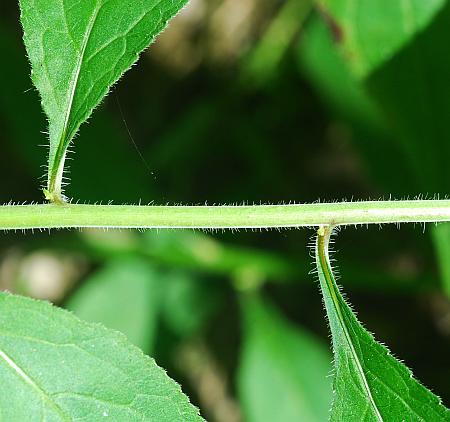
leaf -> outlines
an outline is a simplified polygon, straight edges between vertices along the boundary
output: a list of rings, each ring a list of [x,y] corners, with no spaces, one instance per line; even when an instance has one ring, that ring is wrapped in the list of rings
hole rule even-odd
[[[66,304],[66,308],[72,311],[80,318],[88,321],[101,323],[108,327],[119,331],[126,335],[128,340],[146,352],[150,354],[155,338],[162,296],[160,274],[143,259],[122,259],[110,263],[87,279],[75,293],[71,296]]]
[[[354,140],[355,145],[363,154],[364,158],[373,170],[374,180],[383,186],[384,190],[397,196],[414,195],[419,191],[446,194],[450,176],[447,158],[450,153],[450,127],[446,122],[450,109],[450,86],[447,81],[450,70],[450,60],[445,47],[440,40],[448,36],[448,24],[450,17],[450,3],[446,3],[426,30],[419,34],[390,60],[375,71],[364,81],[359,81],[345,68],[343,58],[337,55],[329,36],[317,22],[309,26],[301,46],[301,62],[313,82],[328,100],[341,114],[356,116],[368,128],[365,103],[369,100],[377,105],[383,126],[392,133],[385,143],[380,133],[374,140],[369,136],[360,136]],[[446,245],[450,238],[446,225],[438,225],[432,232],[445,290],[450,293],[450,270],[447,265],[449,253]]]
[[[331,232],[331,227],[322,227],[318,233],[316,244],[316,261],[320,284],[331,329],[335,359],[334,394],[331,417],[331,421],[414,421],[418,420],[435,421],[450,421],[450,411],[443,406],[440,399],[414,379],[409,369],[393,357],[386,347],[377,342],[369,332],[365,330],[343,298],[335,281],[329,259],[328,248]]]
[[[108,417],[112,420],[121,421],[153,420],[160,421],[201,421],[197,409],[192,406],[177,384],[167,376],[163,370],[134,346],[128,343],[123,335],[96,324],[83,322],[68,312],[54,307],[47,303],[0,292],[0,399],[1,419],[7,421],[47,420],[51,421],[98,420]]]
[[[403,195],[404,179],[396,177],[386,169],[395,169],[395,175],[401,173],[408,177],[407,168],[403,160],[397,160],[401,150],[386,128],[386,122],[375,101],[368,95],[363,84],[354,76],[337,50],[329,30],[323,21],[317,18],[311,19],[299,43],[299,55],[301,70],[311,82],[333,114],[348,127],[351,140],[364,160],[365,167],[375,181],[385,187],[389,193]],[[378,159],[383,155],[383,160]]]
[[[402,150],[402,155],[397,157],[397,161],[407,163],[412,170],[413,178],[407,178],[411,191],[407,193],[426,192],[447,195],[450,170],[447,159],[450,154],[450,127],[448,123],[450,112],[450,85],[447,78],[450,73],[450,57],[442,40],[447,38],[449,33],[450,5],[448,1],[430,26],[392,59],[367,79],[366,84],[371,94],[385,114]],[[447,225],[443,224],[432,229],[432,238],[440,267],[444,291],[450,296],[450,270],[449,266],[450,248],[450,233]],[[393,179],[402,174],[396,166],[388,167],[383,161],[382,165],[387,175]]]
[[[372,150],[360,148],[365,154],[366,160],[372,163],[374,169],[378,162],[377,181],[382,183],[386,191],[397,196],[415,195],[419,192],[439,193],[446,194],[449,177],[449,168],[446,164],[446,158],[450,153],[450,130],[446,121],[450,111],[450,86],[447,82],[450,69],[450,60],[446,50],[446,45],[440,41],[448,36],[448,22],[450,18],[450,3],[446,2],[438,11],[426,29],[416,34],[391,57],[359,81],[354,78],[351,85],[349,76],[343,77],[341,64],[331,57],[330,44],[321,39],[316,28],[309,28],[308,35],[312,38],[303,50],[303,61],[307,63],[309,74],[314,73],[314,83],[344,112],[358,113],[360,120],[367,109],[359,98],[360,108],[357,107],[356,89],[374,104],[379,113],[379,120],[389,135],[391,146],[382,151],[378,151],[380,141],[384,143],[382,137],[367,142],[363,136],[354,143],[360,146],[372,144]],[[369,28],[359,26],[360,36],[368,37]],[[403,180],[409,180],[407,185],[397,175],[407,173]],[[428,7],[429,2],[423,2],[424,7]],[[309,45],[314,41],[317,45]],[[384,172],[385,177],[379,176]],[[380,38],[379,45],[383,44]]]
[[[325,22],[318,16],[314,16],[309,22],[299,43],[299,57],[301,69],[311,81],[318,92],[335,111],[349,119],[361,121],[372,128],[378,128],[383,125],[379,112],[373,102],[364,90],[363,86],[349,70],[342,55],[338,52],[330,31]]]
[[[376,1],[370,0],[317,0],[334,30],[338,39],[342,44],[344,52],[352,69],[359,77],[364,78],[389,59],[412,39],[415,35],[426,27],[445,3],[445,0],[413,0],[403,1],[381,0]]]
[[[61,187],[65,158],[68,147],[81,125],[90,115],[111,87],[130,66],[137,61],[140,52],[149,45],[160,31],[164,29],[168,22],[185,4],[187,0],[141,0],[131,3],[121,0],[20,0],[22,25],[24,29],[24,40],[32,67],[32,79],[41,95],[43,107],[49,121],[49,134],[50,142],[48,176],[48,189],[49,199],[61,202]]]
[[[239,394],[245,418],[249,422],[322,421],[326,420],[331,400],[331,387],[328,377],[331,367],[331,357],[326,346],[313,336],[299,327],[295,327],[284,319],[275,308],[258,297],[244,297],[242,304],[244,315],[243,347],[241,354],[238,381]]]
[[[414,192],[423,192],[447,194],[450,177],[450,169],[447,164],[450,151],[450,127],[447,122],[450,111],[450,85],[447,78],[450,73],[450,57],[447,53],[446,47],[440,40],[447,38],[449,32],[450,4],[448,2],[430,26],[399,53],[387,64],[371,75],[366,82],[369,92],[379,105],[379,109],[383,111],[392,131],[403,151],[403,157],[399,157],[400,160],[404,159],[414,172],[414,177],[408,184],[414,186]],[[398,171],[395,167],[391,169],[391,177],[398,176]]]

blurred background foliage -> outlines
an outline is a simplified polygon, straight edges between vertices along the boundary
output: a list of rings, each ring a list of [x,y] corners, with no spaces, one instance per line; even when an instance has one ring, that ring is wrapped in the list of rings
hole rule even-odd
[[[82,202],[147,203],[263,203],[400,198],[448,194],[450,143],[450,57],[448,51],[450,4],[442,0],[411,2],[409,13],[396,11],[397,2],[359,0],[356,13],[347,1],[269,0],[193,0],[124,78],[81,131],[71,154],[69,196]],[[209,421],[325,421],[331,398],[331,355],[327,325],[308,250],[312,230],[215,232],[169,231],[155,232],[76,230],[27,233],[3,233],[0,239],[0,288],[52,301],[83,317],[122,331],[178,380]],[[348,297],[366,326],[412,369],[418,378],[450,405],[450,231],[449,226],[413,226],[353,228],[340,231],[335,253]],[[46,157],[45,119],[29,75],[15,1],[0,3],[1,92],[0,97],[0,202],[40,201]]]

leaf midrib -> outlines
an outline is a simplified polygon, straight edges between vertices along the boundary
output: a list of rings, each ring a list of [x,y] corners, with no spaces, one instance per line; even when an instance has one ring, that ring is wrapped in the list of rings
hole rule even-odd
[[[67,142],[70,141],[70,135],[68,138],[68,130],[70,118],[72,113],[73,103],[81,72],[88,43],[93,29],[99,13],[103,5],[103,0],[99,0],[89,20],[83,40],[82,40],[79,58],[75,69],[73,78],[72,78],[69,92],[70,92],[65,115],[63,128],[59,140],[57,149],[53,163],[52,169],[52,178],[56,177],[58,173],[59,164],[64,156]],[[56,169],[54,165],[54,164],[56,164]]]
[[[325,228],[325,235],[318,235],[317,247],[318,251],[317,252],[322,269],[322,272],[336,312],[338,320],[344,334],[345,338],[355,362],[360,380],[361,380],[372,408],[378,421],[383,422],[383,418],[375,402],[369,385],[360,361],[352,342],[350,335],[345,324],[344,319],[338,298],[334,287],[332,271],[329,265],[328,250],[328,244],[331,233],[331,228]]]

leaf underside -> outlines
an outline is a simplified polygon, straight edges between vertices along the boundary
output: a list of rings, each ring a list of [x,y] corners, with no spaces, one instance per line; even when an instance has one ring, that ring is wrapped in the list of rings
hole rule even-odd
[[[139,55],[165,27],[170,19],[184,6],[187,0],[135,0],[131,2],[120,0],[20,0],[22,25],[24,30],[24,41],[32,67],[32,80],[40,93],[44,110],[48,117],[50,146],[48,168],[48,193],[49,199],[60,196],[65,155],[68,147],[81,125],[90,115],[112,86],[131,65],[137,61]]]
[[[328,255],[328,246],[331,229],[327,227],[324,232],[318,235],[316,245],[316,260],[321,288],[332,334],[333,348],[335,357],[334,396],[331,414],[331,421],[450,421],[450,411],[443,406],[439,398],[414,379],[410,370],[392,356],[386,347],[377,342],[369,332],[361,325],[341,294],[333,275]]]
[[[95,420],[132,421],[199,421],[203,420],[176,383],[151,359],[146,356],[137,348],[129,343],[123,335],[97,324],[85,323],[68,312],[54,307],[47,303],[0,292],[0,420],[11,421],[28,421],[35,420],[58,421]]]

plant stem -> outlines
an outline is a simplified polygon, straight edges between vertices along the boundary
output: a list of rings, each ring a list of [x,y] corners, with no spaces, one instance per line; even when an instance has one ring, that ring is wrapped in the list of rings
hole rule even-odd
[[[382,201],[280,205],[220,206],[158,206],[112,205],[54,204],[19,205],[8,205],[0,206],[0,230],[15,229],[78,228],[88,227],[111,228],[180,228],[225,229],[252,228],[258,229],[329,225],[346,225],[414,222],[419,223],[450,221],[450,200],[415,200],[413,201]]]

